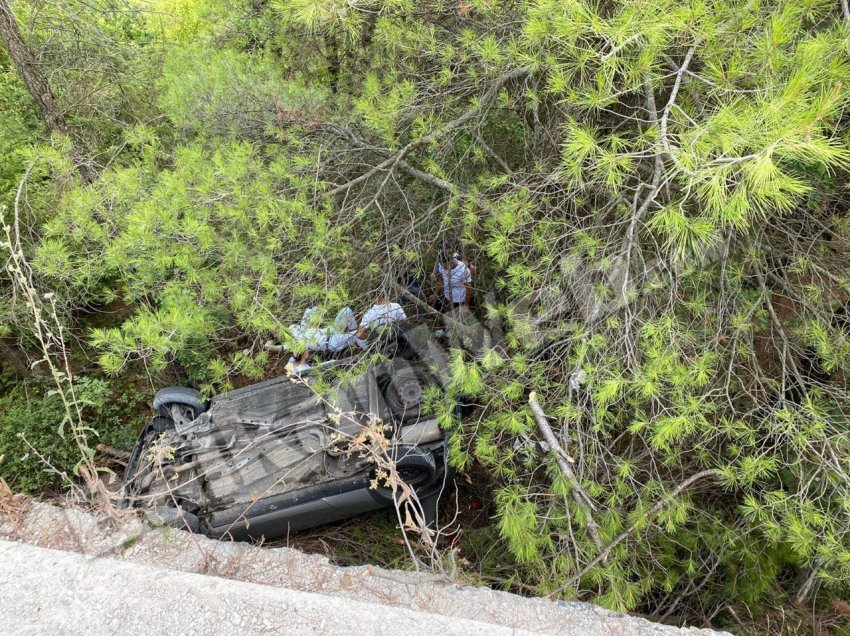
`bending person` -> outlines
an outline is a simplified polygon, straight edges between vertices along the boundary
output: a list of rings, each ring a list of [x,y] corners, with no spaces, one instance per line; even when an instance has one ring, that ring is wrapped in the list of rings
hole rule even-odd
[[[376,328],[389,324],[407,322],[407,316],[401,305],[395,302],[389,302],[389,290],[385,288],[373,305],[364,314],[361,320],[360,325],[356,333],[357,344],[363,348],[366,346],[366,341],[370,332]]]
[[[366,349],[368,345],[367,339],[373,330],[385,325],[407,321],[407,316],[401,305],[389,300],[389,290],[385,289],[374,303],[364,314],[358,326],[354,319],[353,311],[347,307],[340,311],[335,322],[335,327],[341,327],[345,324],[346,330],[340,328],[328,336],[327,349],[331,352],[341,352],[355,344],[362,349]]]

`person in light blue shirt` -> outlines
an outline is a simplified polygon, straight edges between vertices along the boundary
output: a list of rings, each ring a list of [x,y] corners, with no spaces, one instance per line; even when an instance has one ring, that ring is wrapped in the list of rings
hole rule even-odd
[[[438,290],[438,297],[435,307],[439,310],[444,312],[451,308],[456,308],[469,305],[472,295],[472,273],[469,267],[460,258],[459,253],[455,252],[450,255],[445,252],[441,252],[434,270],[434,275],[437,280]]]

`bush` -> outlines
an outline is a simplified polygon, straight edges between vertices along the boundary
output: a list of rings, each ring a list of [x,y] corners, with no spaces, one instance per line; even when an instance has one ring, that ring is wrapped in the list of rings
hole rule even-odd
[[[62,431],[62,424],[65,413],[60,397],[51,390],[52,385],[42,380],[16,380],[7,375],[0,375],[0,452],[3,458],[0,464],[0,478],[5,479],[15,492],[35,493],[59,484],[62,473],[72,476],[81,455],[73,439]],[[117,391],[104,380],[82,376],[76,385],[78,399],[84,404],[84,415],[88,418],[87,422],[98,435],[91,434],[89,441],[92,446],[101,443],[120,448],[129,448],[143,418],[140,412],[141,400]]]

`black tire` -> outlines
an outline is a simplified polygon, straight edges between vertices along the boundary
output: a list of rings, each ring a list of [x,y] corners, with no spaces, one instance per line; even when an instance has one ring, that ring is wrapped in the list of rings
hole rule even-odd
[[[154,416],[143,428],[130,456],[124,474],[124,481],[125,497],[121,506],[125,508],[130,506],[129,493],[129,489],[132,481],[135,477],[139,467],[139,463],[143,453],[149,448],[151,442],[162,433],[170,429],[174,428],[174,423],[171,418],[159,416]]]
[[[197,533],[200,527],[200,521],[197,516],[193,514],[176,507],[168,506],[157,506],[152,515],[165,526],[171,527],[183,530],[187,530],[193,533]]]
[[[171,404],[179,404],[192,409],[195,418],[207,411],[207,405],[203,400],[200,392],[194,389],[183,387],[168,387],[158,390],[154,398],[153,405],[155,412],[164,417],[168,417]]]
[[[436,461],[433,454],[425,452],[418,448],[409,446],[400,446],[395,449],[392,458],[400,478],[417,492],[421,488],[425,488],[433,483],[437,474]],[[378,498],[390,503],[394,503],[392,487],[380,485],[374,490]]]
[[[437,461],[437,473],[433,483],[418,490],[417,494],[423,502],[427,499],[440,499],[445,492],[449,485],[453,483],[455,475],[455,470],[450,466],[445,464],[441,461]]]

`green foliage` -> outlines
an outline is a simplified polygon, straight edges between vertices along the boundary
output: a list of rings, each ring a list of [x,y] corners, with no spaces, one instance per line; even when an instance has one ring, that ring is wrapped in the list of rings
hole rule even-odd
[[[270,337],[291,345],[288,328],[312,304],[326,317],[345,304],[367,307],[385,275],[429,277],[438,248],[456,244],[476,266],[476,318],[498,322],[505,337],[480,351],[453,349],[448,358],[449,399],[428,395],[434,414],[451,431],[450,453],[456,468],[485,472],[495,515],[468,545],[483,575],[512,590],[582,596],[610,607],[699,621],[796,595],[813,569],[820,604],[846,595],[850,581],[848,434],[850,355],[848,244],[850,229],[844,198],[850,155],[846,133],[850,78],[846,25],[837,3],[824,0],[715,1],[691,0],[472,0],[460,3],[393,0],[250,2],[156,0],[152,14],[92,16],[87,4],[64,0],[34,15],[34,35],[81,146],[98,158],[99,179],[84,188],[72,174],[65,139],[45,140],[32,103],[5,58],[0,58],[0,103],[10,122],[0,132],[0,204],[10,205],[24,168],[33,162],[23,214],[25,245],[38,283],[54,291],[80,351],[121,382],[140,374],[195,383],[209,393],[273,373],[278,359],[261,348]],[[531,390],[537,393],[576,479],[567,477],[552,448],[539,443],[539,428],[527,402]],[[70,462],[50,434],[55,404],[35,390],[33,434],[61,462]],[[7,293],[0,308],[8,335],[26,336],[15,300]],[[80,14],[79,36],[68,30],[51,38],[50,20]],[[29,475],[20,488],[35,489],[48,483],[21,462],[7,472]],[[23,385],[9,385],[3,398],[20,420]],[[452,420],[457,402],[474,405],[464,423]],[[79,50],[89,65],[67,65],[68,50]],[[7,415],[0,430],[12,442],[18,429]],[[622,533],[606,559],[588,567]]]
[[[141,361],[153,372],[161,371],[172,360],[178,360],[200,379],[214,350],[212,342],[220,325],[230,325],[236,331],[282,333],[280,307],[292,300],[291,322],[295,322],[305,301],[326,300],[326,291],[313,283],[320,280],[311,262],[323,254],[324,242],[333,240],[339,246],[331,260],[343,263],[347,254],[338,231],[323,226],[303,200],[287,196],[288,181],[275,177],[289,163],[282,157],[260,155],[250,143],[223,143],[211,154],[200,145],[177,148],[172,169],[161,171],[146,162],[116,171],[100,180],[95,188],[70,191],[48,224],[34,264],[52,285],[70,289],[90,302],[107,303],[117,298],[134,308],[120,327],[92,330],[89,342],[102,351],[100,362],[109,373],[119,373],[129,361]],[[306,246],[296,262],[289,261],[287,246],[294,243]],[[104,201],[109,203],[109,231],[102,224]]]
[[[539,547],[541,537],[538,527],[537,512],[534,504],[526,499],[524,491],[518,487],[503,489],[496,493],[495,500],[500,509],[499,526],[500,534],[506,540],[511,551],[519,561],[533,564],[539,562],[541,557]]]
[[[26,146],[39,140],[41,129],[34,104],[30,100],[23,83],[12,67],[5,51],[0,50],[0,109],[3,113],[3,125],[0,129],[0,154],[4,159],[0,167],[0,205],[11,206],[20,179],[26,167],[26,154],[24,150]]]
[[[5,374],[0,379],[0,447],[3,457],[0,467],[0,475],[16,492],[37,493],[49,487],[61,486],[66,479],[75,479],[75,467],[80,462],[79,450],[74,441],[61,431],[66,412],[60,399],[45,381],[18,381]],[[117,387],[97,378],[82,377],[75,385],[77,396],[84,409],[86,424],[94,430],[93,444],[102,443],[117,448],[130,448],[144,418],[140,410],[144,402],[133,387]]]

